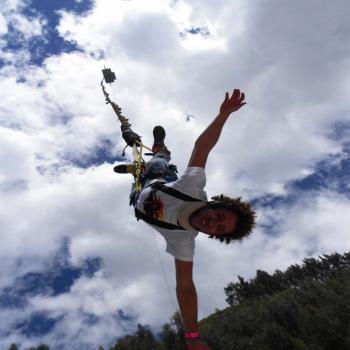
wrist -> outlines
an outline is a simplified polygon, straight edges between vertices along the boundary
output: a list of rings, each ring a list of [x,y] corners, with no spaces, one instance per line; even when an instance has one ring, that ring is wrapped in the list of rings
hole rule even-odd
[[[193,331],[195,332],[185,332],[185,341],[188,342],[195,342],[199,340],[200,340],[200,333],[197,331]]]
[[[220,110],[219,115],[219,116],[224,118],[228,118],[231,113],[225,112],[221,112]]]

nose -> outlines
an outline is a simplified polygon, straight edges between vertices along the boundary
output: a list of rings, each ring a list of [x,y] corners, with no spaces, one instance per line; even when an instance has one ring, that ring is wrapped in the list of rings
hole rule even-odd
[[[215,214],[211,216],[211,219],[216,222],[220,222],[224,220],[223,219],[222,215],[215,213]]]
[[[223,218],[219,217],[215,215],[216,216],[208,216],[207,221],[210,226],[213,224],[220,223],[223,221]]]

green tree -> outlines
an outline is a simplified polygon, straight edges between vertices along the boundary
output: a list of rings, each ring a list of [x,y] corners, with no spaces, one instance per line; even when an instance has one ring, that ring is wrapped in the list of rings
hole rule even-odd
[[[112,350],[163,350],[161,345],[155,340],[154,336],[151,331],[142,325],[138,324],[138,329],[135,335],[128,335],[118,340],[118,341],[114,347],[112,347]]]
[[[304,277],[296,289],[294,285],[283,291],[242,302],[238,305],[232,306],[213,315],[210,325],[202,332],[204,337],[214,350],[276,350],[274,349],[285,350],[291,349],[295,350],[346,350],[350,348],[350,270],[344,267],[338,268],[331,265],[329,271],[320,279],[313,277],[320,276],[319,270],[315,276],[315,261],[310,261],[304,271],[309,277]]]
[[[187,350],[186,344],[184,340],[184,330],[180,314],[177,310],[170,320],[170,323],[167,323],[163,326],[161,334],[160,333],[162,343],[166,350]]]
[[[227,297],[226,300],[229,305],[237,305],[247,300],[251,300],[266,295],[271,295],[287,289],[291,287],[297,288],[304,280],[309,279],[317,281],[324,281],[338,272],[346,270],[350,268],[350,253],[346,253],[342,255],[335,253],[330,255],[322,255],[319,259],[311,258],[304,259],[302,267],[296,264],[291,266],[284,272],[277,270],[271,275],[264,271],[258,270],[255,278],[245,282],[244,277],[238,276],[238,282],[229,284],[224,290]]]
[[[9,350],[19,350],[18,346],[17,345],[13,343],[13,345],[12,343],[8,349]]]

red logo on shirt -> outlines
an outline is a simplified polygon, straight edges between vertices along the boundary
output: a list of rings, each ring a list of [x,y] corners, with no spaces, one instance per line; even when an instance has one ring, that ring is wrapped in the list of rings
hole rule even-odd
[[[156,197],[153,203],[155,208],[153,214],[153,218],[158,220],[163,221],[164,219],[164,206],[160,199]]]

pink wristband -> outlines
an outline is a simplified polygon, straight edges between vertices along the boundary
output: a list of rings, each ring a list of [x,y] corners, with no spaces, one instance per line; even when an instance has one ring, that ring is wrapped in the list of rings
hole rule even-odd
[[[198,332],[188,332],[186,333],[185,334],[185,339],[187,340],[191,340],[198,339],[200,337],[200,333]]]

